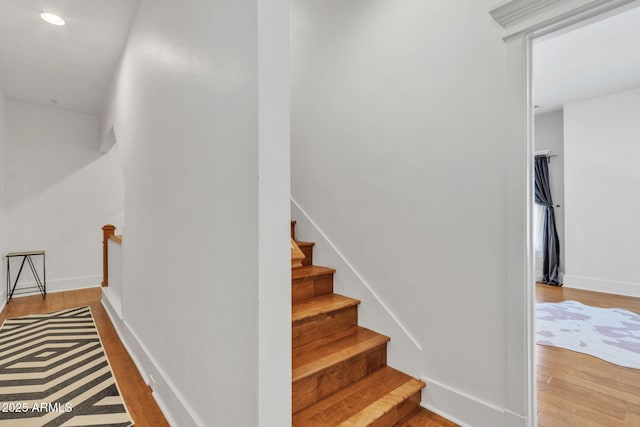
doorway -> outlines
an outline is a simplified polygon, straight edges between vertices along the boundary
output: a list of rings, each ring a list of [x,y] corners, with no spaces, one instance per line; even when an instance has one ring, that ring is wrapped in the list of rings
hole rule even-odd
[[[509,284],[506,296],[508,325],[507,334],[509,342],[508,357],[512,361],[507,370],[507,393],[516,406],[523,402],[523,423],[510,422],[506,425],[524,425],[528,427],[537,426],[536,378],[535,359],[535,306],[536,302],[534,260],[532,237],[533,166],[534,154],[534,112],[532,98],[532,59],[533,43],[553,33],[569,29],[575,25],[584,25],[638,6],[639,0],[604,0],[600,1],[578,0],[570,2],[512,0],[493,9],[489,13],[504,30],[502,37],[505,43],[506,60],[505,64],[506,74],[505,84],[508,89],[508,96],[505,100],[505,137],[512,142],[508,148],[505,158],[509,166],[507,173],[508,191],[507,211],[509,220],[507,224],[507,280]]]
[[[543,214],[555,216],[560,246],[557,284],[564,284],[564,289],[539,283],[552,282],[541,266],[545,249],[536,220],[538,210],[534,204],[529,223],[532,239],[531,262],[535,267],[534,292],[538,303],[553,303],[573,300],[594,307],[619,307],[640,314],[640,277],[636,277],[635,264],[631,254],[637,253],[636,243],[640,238],[640,222],[630,215],[639,209],[634,198],[626,197],[628,184],[636,188],[640,181],[634,159],[640,158],[640,127],[636,123],[640,110],[640,61],[635,61],[640,31],[635,37],[633,33],[640,25],[640,7],[615,10],[531,39],[532,101],[529,107],[533,112],[530,160],[542,158],[548,171],[553,202]],[[538,426],[584,426],[635,425],[640,419],[640,413],[629,394],[637,395],[640,390],[640,370],[616,365],[585,354],[550,345],[551,339],[544,345],[534,345]],[[545,342],[540,333],[552,333],[543,328],[544,321],[538,321],[534,342]],[[581,338],[576,334],[576,343],[589,347]]]

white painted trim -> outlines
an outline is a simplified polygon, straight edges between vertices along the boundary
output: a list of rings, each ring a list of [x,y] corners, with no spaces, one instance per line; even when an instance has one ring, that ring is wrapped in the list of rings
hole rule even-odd
[[[385,303],[368,282],[364,278],[347,259],[312,218],[307,213],[297,202],[292,196],[291,201],[300,212],[322,237],[350,270],[383,308],[387,313],[410,340],[419,352],[423,350],[422,346],[419,342]]]
[[[565,274],[563,283],[564,287],[600,292],[635,297],[640,299],[640,283],[629,282],[606,279]]]
[[[527,421],[526,417],[514,413],[508,410],[505,410],[504,415],[504,427],[527,427]]]
[[[110,306],[114,311],[118,318],[122,319],[122,313],[121,309],[122,307],[122,303],[112,290],[108,286],[102,288],[102,298],[107,300],[109,302]]]
[[[47,293],[55,292],[67,291],[88,288],[101,287],[102,275],[91,275],[89,276],[85,276],[51,280],[47,279]]]
[[[82,289],[90,289],[100,287],[98,286],[90,286],[86,287],[82,287],[55,291],[51,291],[47,290],[47,295],[55,293],[63,292]],[[36,290],[36,291],[12,296],[12,301],[14,301],[23,297],[31,296],[36,295],[40,295],[40,292]],[[6,304],[5,298],[5,291],[2,294],[2,299],[0,307],[0,312]]]
[[[168,422],[171,426],[190,427],[206,427],[205,423],[198,417],[193,409],[153,358],[132,329],[127,325],[126,321],[119,317],[107,297],[103,292],[102,303],[120,339],[128,353],[131,357],[147,385],[150,385],[149,377],[153,377],[155,384],[153,391],[153,396]]]
[[[422,400],[421,405],[431,411],[446,418],[462,427],[495,427],[504,425],[505,413],[504,409],[470,395],[462,391],[444,384],[436,380],[423,376],[422,379],[427,385],[422,394]],[[450,413],[464,414],[464,419],[456,418],[450,415]]]
[[[509,38],[516,37],[521,34],[527,34],[531,37],[539,38],[548,34],[567,29],[572,26],[580,24],[584,24],[592,20],[598,20],[607,15],[614,14],[626,9],[635,7],[639,4],[638,0],[599,0],[570,10],[534,25],[513,32],[508,36]]]
[[[626,6],[633,7],[638,4],[638,0],[566,0],[560,1],[540,0],[541,7],[532,7],[527,4],[537,0],[515,0],[489,11],[490,15],[507,30],[505,41],[524,36],[541,36],[593,18],[601,16],[613,11],[621,10]],[[500,11],[510,7],[516,10],[525,4],[528,8],[522,8],[517,18],[503,24],[496,18],[501,16]]]
[[[513,0],[490,11],[490,14],[494,20],[504,27],[509,24],[520,19],[522,19],[547,7],[561,0]]]
[[[526,85],[526,129],[525,152],[525,209],[526,213],[525,230],[525,251],[526,255],[525,264],[525,276],[523,281],[525,300],[525,324],[526,350],[525,354],[526,360],[526,382],[528,387],[525,420],[525,426],[534,427],[538,425],[537,415],[536,354],[535,334],[536,298],[535,273],[535,251],[533,247],[533,229],[534,189],[535,170],[534,165],[535,157],[534,153],[535,147],[534,133],[535,111],[533,104],[533,42],[531,36],[526,36],[525,41],[525,54],[526,69],[525,73]],[[513,418],[514,412],[507,410],[511,416],[504,419]]]
[[[92,275],[90,276],[85,276],[51,280],[47,279],[46,285],[47,289],[47,294],[66,291],[99,287],[101,287],[102,275]],[[22,286],[27,287],[36,286],[36,282],[21,282],[15,290],[19,293]],[[14,298],[21,296],[26,296],[39,294],[39,290],[35,290],[31,292],[22,293],[13,297]]]
[[[528,39],[520,38],[511,41],[505,45],[506,53],[506,82],[508,94],[506,108],[513,112],[513,116],[505,125],[505,137],[514,142],[508,145],[506,162],[507,166],[507,198],[506,225],[507,229],[506,280],[508,284],[505,294],[505,326],[506,340],[505,344],[506,390],[504,408],[526,418],[529,427],[535,427],[535,417],[534,372],[532,342],[529,338],[532,328],[532,321],[534,283],[531,233],[528,227],[532,210],[532,188],[529,178],[533,164],[529,153],[533,154],[533,147],[528,137],[531,127],[530,92],[527,88],[526,82],[530,72],[530,63],[528,59]]]

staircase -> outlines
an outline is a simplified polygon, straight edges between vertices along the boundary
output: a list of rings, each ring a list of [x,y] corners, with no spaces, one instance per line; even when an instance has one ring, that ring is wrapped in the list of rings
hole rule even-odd
[[[359,300],[333,293],[333,269],[312,265],[314,243],[295,241],[295,221],[291,221],[291,237],[305,256],[301,267],[292,269],[292,423],[294,427],[368,426],[385,427],[454,426],[456,425],[420,407],[421,390],[426,384],[386,365],[386,349],[390,338],[365,328],[358,326],[358,311]]]

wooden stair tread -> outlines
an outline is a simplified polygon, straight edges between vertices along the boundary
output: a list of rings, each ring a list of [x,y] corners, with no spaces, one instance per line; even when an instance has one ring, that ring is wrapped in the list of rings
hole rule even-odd
[[[316,340],[310,343],[293,349],[293,355],[292,365],[293,369],[292,376],[293,381],[296,381],[319,372],[329,367],[345,361],[355,356],[377,348],[389,342],[390,338],[365,328],[359,327],[353,329],[345,330],[338,332],[331,336],[321,339]]]
[[[333,284],[335,269],[313,265],[314,242],[296,241],[296,220],[291,220],[292,248],[297,246],[304,256],[299,265],[292,270],[292,427],[325,427],[329,426],[356,427],[459,427],[453,423],[421,407],[421,391],[426,383],[387,366],[387,344],[391,338],[357,325],[359,300],[334,293]]]
[[[292,321],[293,323],[325,314],[326,314],[361,304],[359,300],[336,294],[329,294],[311,298],[292,304]]]
[[[297,241],[296,239],[296,242],[300,248],[305,247],[314,246],[315,244],[315,242]]]
[[[292,281],[311,278],[329,274],[333,274],[337,270],[330,268],[326,267],[316,266],[311,265],[309,266],[303,266],[292,271]]]
[[[355,383],[325,398],[293,415],[293,425],[299,427],[307,427],[346,426],[352,427],[365,426],[371,424],[420,391],[426,384],[390,367],[384,367]]]
[[[395,425],[394,427],[459,427],[458,425],[434,413],[423,408],[418,408],[418,410],[405,419]]]

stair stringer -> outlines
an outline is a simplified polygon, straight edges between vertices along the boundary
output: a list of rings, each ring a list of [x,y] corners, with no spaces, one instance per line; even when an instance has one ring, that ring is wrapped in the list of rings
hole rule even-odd
[[[359,309],[359,325],[391,337],[387,349],[387,359],[389,365],[417,378],[424,377],[422,357],[422,346],[419,342],[403,324],[371,286],[352,265],[317,224],[292,197],[291,202],[291,217],[296,219],[296,236],[298,240],[315,241],[314,254],[314,264],[328,266],[337,270],[334,276],[334,290],[338,293],[362,300]]]

